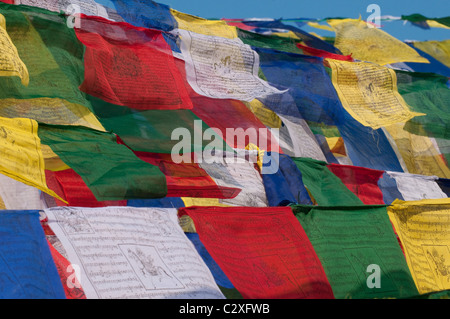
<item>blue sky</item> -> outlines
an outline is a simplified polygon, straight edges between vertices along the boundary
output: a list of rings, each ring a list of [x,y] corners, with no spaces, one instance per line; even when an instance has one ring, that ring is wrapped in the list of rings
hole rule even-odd
[[[436,18],[450,16],[450,0],[444,0],[342,0],[264,0],[161,0],[156,2],[166,4],[179,11],[206,18],[281,18],[316,18],[321,19],[329,17],[342,17],[357,18],[361,15],[364,20],[372,13],[366,11],[369,4],[377,4],[381,10],[381,15],[387,15],[398,16],[419,13],[430,18]],[[424,30],[402,21],[384,22],[383,30],[402,40],[439,40],[450,39],[450,29],[434,28],[430,30]],[[322,35],[330,35],[325,32],[314,29],[305,28],[305,31],[313,31]],[[97,2],[106,4],[109,0],[96,0]]]

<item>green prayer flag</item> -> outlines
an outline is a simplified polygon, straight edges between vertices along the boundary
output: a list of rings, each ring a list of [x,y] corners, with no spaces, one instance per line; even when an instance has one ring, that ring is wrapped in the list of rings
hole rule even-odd
[[[282,37],[274,35],[265,35],[238,29],[238,37],[246,44],[251,46],[256,47],[264,48],[293,53],[301,54],[304,52],[296,46],[296,43],[300,43],[300,40],[296,40],[292,38]]]
[[[396,238],[388,216],[386,206],[382,205],[370,205],[350,207],[334,207],[295,205],[290,207],[304,229],[322,264],[336,299],[410,298],[419,294],[414,282],[399,244]]]
[[[116,137],[113,133],[103,132],[80,126],[68,126],[39,124],[38,134],[43,144],[50,146],[54,153],[58,155],[64,163],[74,170],[83,180],[93,193],[98,201],[115,200],[163,198],[167,193],[167,186],[165,176],[157,167],[141,160],[127,147],[116,142]]]
[[[319,205],[324,206],[346,206],[363,205],[363,203],[354,193],[350,191],[340,179],[328,169],[326,162],[321,161],[310,158],[292,158],[298,168],[302,174],[303,183]]]
[[[79,86],[82,82],[84,77],[84,67],[83,63],[84,47],[77,38],[74,29],[67,26],[67,20],[64,15],[29,6],[10,6],[0,2],[0,13],[5,17],[7,32],[16,47],[20,57],[28,69],[30,78],[28,86],[23,86],[19,77],[0,77],[0,96],[4,99],[8,98],[27,99],[46,97],[47,98],[59,98],[91,108],[90,104],[86,99],[85,94],[79,90]]]
[[[429,20],[433,20],[448,27],[450,27],[450,16],[441,18],[429,18],[420,14],[412,14],[410,15],[403,15],[401,16],[402,20],[406,20],[412,22],[421,22]]]
[[[197,116],[190,109],[164,110],[150,110],[140,111],[124,106],[115,105],[94,97],[88,96],[89,100],[91,101],[94,113],[106,130],[116,133],[123,141],[128,146],[134,151],[171,154],[177,144],[186,144],[188,149],[186,153],[193,152],[201,152],[213,140],[221,145],[221,150],[225,149],[232,152],[232,149],[226,144],[221,135],[214,132],[214,137],[210,139],[204,139],[203,135],[210,127]],[[180,136],[178,133],[184,133]]]
[[[402,96],[413,112],[425,113],[427,115],[414,117],[406,123],[405,130],[418,135],[423,135],[431,137],[446,139],[450,139],[450,103],[450,91],[447,85],[448,78],[434,73],[426,73],[412,72],[396,71],[397,75],[397,81],[398,91]]]

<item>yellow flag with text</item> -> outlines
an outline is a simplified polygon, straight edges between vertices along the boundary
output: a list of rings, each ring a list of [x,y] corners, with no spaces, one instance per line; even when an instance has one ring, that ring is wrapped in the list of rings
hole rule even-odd
[[[40,139],[37,134],[38,128],[38,124],[35,120],[22,118],[15,118],[11,119],[0,117],[0,151],[2,155],[0,158],[0,173],[12,178],[23,183],[37,188],[44,192],[61,200],[54,192],[47,187],[45,175],[45,167],[43,155],[41,149]]]
[[[417,288],[420,294],[450,289],[450,233],[448,229],[450,218],[450,198],[441,199],[414,201],[406,201],[396,200],[388,208],[388,213],[391,221],[397,232],[403,246],[406,259]]]
[[[326,21],[336,31],[336,36],[334,45],[345,55],[352,55],[353,58],[363,61],[371,62],[383,65],[401,62],[406,62],[429,63],[429,61],[421,56],[412,48],[406,44],[383,31],[368,24],[364,20],[352,19],[331,19]]]
[[[371,63],[361,62],[354,62],[326,59],[332,70],[332,82],[338,94],[340,100],[344,108],[358,121],[362,124],[374,129],[400,122],[404,122],[416,116],[425,115],[422,113],[412,112],[402,97],[398,92],[397,87],[397,80],[395,72],[391,69]]]

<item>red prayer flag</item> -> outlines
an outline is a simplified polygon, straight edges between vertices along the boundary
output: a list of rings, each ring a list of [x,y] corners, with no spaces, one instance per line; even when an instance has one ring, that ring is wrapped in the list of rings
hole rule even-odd
[[[192,105],[182,78],[174,62],[174,58],[170,47],[159,30],[135,27],[129,24],[121,22],[114,22],[101,18],[82,15],[80,23],[81,28],[76,28],[77,37],[86,47],[84,58],[85,68],[85,78],[80,88],[84,92],[102,99],[107,102],[140,110],[161,109],[191,109]]]
[[[260,208],[242,207],[195,207],[180,208],[179,215],[189,215],[193,220],[200,239],[210,254],[244,298],[249,299],[317,299],[321,298],[332,299],[334,296],[322,266],[305,232],[289,207],[264,207]]]
[[[55,186],[55,180],[64,194],[63,198],[67,200],[69,206],[82,207],[96,207],[119,206],[127,206],[127,200],[111,201],[98,201],[92,192],[88,187],[80,176],[72,169],[67,169],[62,171],[52,172],[46,171],[46,175],[53,175],[55,179],[50,186],[48,187]],[[64,204],[60,206],[67,206]]]
[[[235,188],[220,186],[208,175],[206,171],[193,161],[192,163],[182,163],[178,164],[173,162],[170,154],[139,152],[134,152],[138,158],[146,162],[159,167],[160,169],[166,177],[167,187],[168,190],[167,197],[185,197],[208,198],[234,198],[242,191],[238,188]]]
[[[221,19],[227,23],[227,25],[234,26],[240,29],[250,31],[254,30],[256,28],[255,26],[251,26],[244,23],[240,20],[230,19],[223,19],[225,18]]]
[[[62,283],[67,300],[68,299],[86,299],[85,293],[75,275],[75,270],[72,266],[70,262],[57,251],[50,242],[48,242],[49,248]]]
[[[244,149],[250,143],[258,146],[260,150],[276,152],[280,154],[283,153],[278,143],[276,138],[271,132],[255,115],[242,101],[230,99],[216,99],[200,95],[193,90],[187,82],[186,78],[185,61],[178,59],[174,60],[183,78],[193,105],[192,112],[197,116],[216,132],[222,136],[224,141],[230,146],[234,148]]]
[[[383,194],[378,185],[378,181],[384,173],[383,171],[361,167],[335,164],[327,164],[330,171],[340,178],[343,183],[366,205],[384,205]]]
[[[348,61],[352,62],[353,58],[349,55],[345,55],[335,54],[322,50],[302,45],[303,44],[297,43],[297,47],[302,50],[304,54],[318,57],[327,58],[338,60]]]

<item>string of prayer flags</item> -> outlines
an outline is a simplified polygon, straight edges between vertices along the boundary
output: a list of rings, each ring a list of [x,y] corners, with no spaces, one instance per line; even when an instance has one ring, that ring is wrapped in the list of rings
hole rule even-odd
[[[334,298],[333,293],[316,254],[303,230],[293,215],[290,207],[255,208],[243,207],[231,207],[227,208],[213,207],[191,207],[180,209],[179,215],[189,215],[193,220],[201,241],[214,259],[236,288],[242,295],[244,299],[311,299]]]
[[[408,298],[419,294],[388,217],[386,205],[366,205],[339,207],[312,206],[295,205],[291,207],[296,217],[301,224],[312,244],[322,264],[336,299]]]

